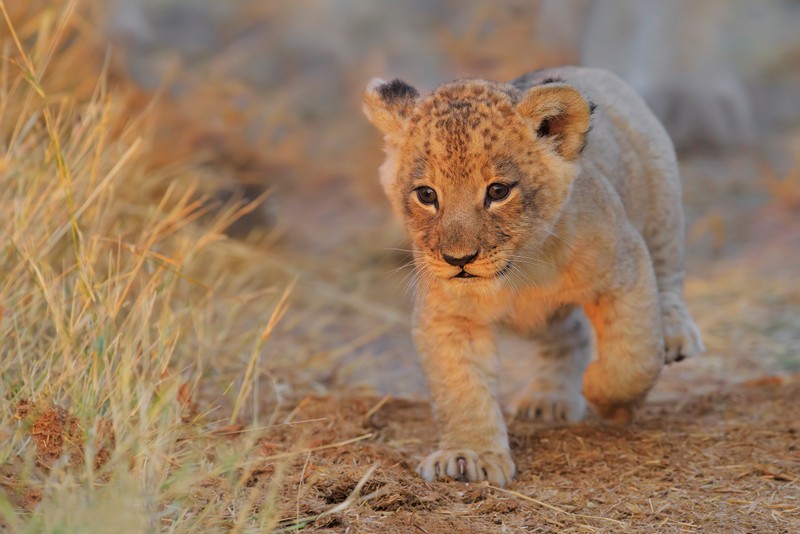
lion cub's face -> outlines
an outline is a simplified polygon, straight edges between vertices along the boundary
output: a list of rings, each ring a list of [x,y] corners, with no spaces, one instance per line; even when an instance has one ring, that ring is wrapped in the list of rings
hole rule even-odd
[[[474,287],[499,281],[514,268],[515,262],[526,263],[525,250],[541,242],[546,237],[567,197],[575,172],[574,162],[583,146],[590,121],[590,106],[577,90],[561,83],[549,83],[534,87],[524,94],[512,86],[472,80],[446,84],[422,99],[414,88],[398,80],[388,83],[373,79],[366,92],[364,108],[368,117],[385,134],[387,158],[381,169],[381,180],[395,210],[411,234],[418,258],[429,273],[457,284],[469,284]]]

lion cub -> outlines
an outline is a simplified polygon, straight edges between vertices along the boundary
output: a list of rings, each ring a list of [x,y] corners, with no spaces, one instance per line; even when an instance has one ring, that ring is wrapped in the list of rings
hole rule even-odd
[[[414,335],[429,386],[440,431],[439,449],[423,461],[417,470],[427,481],[450,478],[507,485],[515,474],[503,417],[496,393],[498,362],[492,326],[501,321],[536,339],[540,350],[534,355],[530,385],[513,403],[517,416],[544,421],[578,421],[584,416],[585,398],[599,415],[614,423],[627,423],[654,383],[663,365],[704,351],[700,335],[684,303],[683,219],[679,173],[672,143],[661,125],[631,88],[615,76],[602,70],[567,67],[533,72],[506,84],[467,79],[448,83],[425,95],[401,81],[372,80],[364,96],[364,111],[371,122],[385,135],[386,159],[380,170],[381,181],[395,212],[411,235],[420,274],[414,318]],[[590,323],[596,335],[598,356],[591,364]]]

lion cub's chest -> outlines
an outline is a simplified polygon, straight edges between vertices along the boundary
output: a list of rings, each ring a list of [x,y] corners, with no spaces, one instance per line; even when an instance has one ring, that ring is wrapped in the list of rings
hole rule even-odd
[[[509,292],[507,313],[503,320],[514,328],[521,331],[529,331],[543,327],[549,318],[558,312],[563,306],[577,304],[585,300],[591,291],[591,286],[585,283],[569,269],[565,271],[551,270],[536,268],[538,276],[523,286]]]
[[[545,293],[534,288],[524,288],[514,292],[506,314],[501,320],[518,331],[525,332],[538,329],[544,326],[549,318],[565,303],[554,294]]]

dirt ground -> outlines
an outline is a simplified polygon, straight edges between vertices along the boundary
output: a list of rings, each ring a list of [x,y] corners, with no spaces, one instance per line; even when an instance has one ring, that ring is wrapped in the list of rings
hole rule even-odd
[[[287,428],[273,436],[278,444],[290,444],[312,434],[317,443],[334,443],[355,437],[363,438],[356,443],[302,456],[285,482],[284,507],[297,513],[283,524],[289,527],[321,514],[354,494],[361,480],[365,481],[353,504],[342,512],[325,515],[305,526],[309,531],[390,532],[541,532],[616,531],[795,532],[800,525],[798,476],[800,421],[785,416],[796,409],[800,382],[776,379],[748,383],[711,394],[693,396],[678,402],[650,402],[635,424],[625,429],[610,429],[594,421],[568,428],[535,429],[525,424],[510,425],[511,444],[520,471],[515,482],[506,490],[482,484],[441,483],[429,484],[413,475],[414,462],[435,446],[435,430],[426,403],[392,399],[309,397],[293,412],[292,420],[324,419]]]

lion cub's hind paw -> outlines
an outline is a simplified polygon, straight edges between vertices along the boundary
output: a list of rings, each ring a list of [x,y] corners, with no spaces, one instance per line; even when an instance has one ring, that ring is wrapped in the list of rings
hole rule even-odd
[[[704,352],[705,349],[700,332],[698,328],[687,311],[684,309],[679,311],[675,311],[663,314],[665,345],[665,363],[679,362],[687,358],[696,356]]]
[[[545,424],[562,424],[579,422],[583,419],[586,409],[586,402],[582,394],[578,392],[560,391],[540,391],[536,392],[527,392],[519,396],[512,402],[510,412],[516,415],[517,419]]]
[[[493,484],[504,486],[511,482],[515,473],[515,466],[509,452],[489,452],[477,453],[469,449],[448,449],[436,451],[423,460],[417,469],[418,473],[428,482],[450,479],[465,482],[474,482],[486,480]]]

